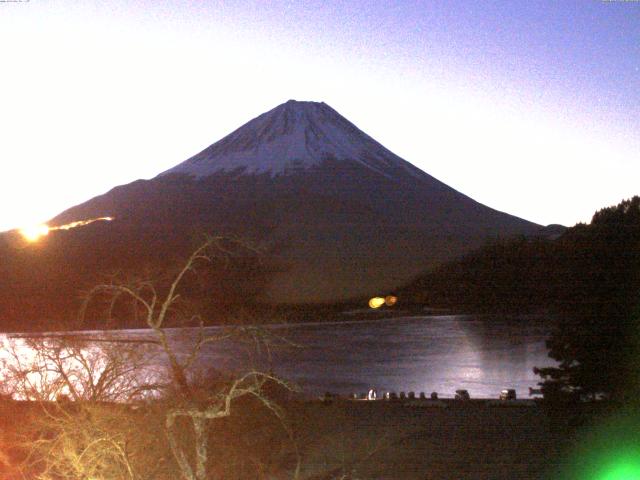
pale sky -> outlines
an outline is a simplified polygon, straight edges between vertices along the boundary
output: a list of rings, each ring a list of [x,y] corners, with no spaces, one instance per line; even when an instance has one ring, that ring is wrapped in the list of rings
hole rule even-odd
[[[0,3],[0,220],[0,230],[45,221],[65,209],[137,178],[150,178],[190,157],[252,118],[290,99],[324,101],[395,153],[454,188],[491,207],[543,224],[588,221],[595,210],[640,193],[640,2],[576,0],[521,1],[305,1],[231,2],[221,1],[33,1]]]

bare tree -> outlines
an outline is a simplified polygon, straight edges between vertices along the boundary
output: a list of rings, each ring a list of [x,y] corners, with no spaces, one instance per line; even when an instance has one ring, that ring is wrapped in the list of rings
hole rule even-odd
[[[153,364],[152,351],[144,345],[123,344],[117,339],[110,339],[105,335],[99,338],[87,338],[80,335],[54,335],[37,337],[14,337],[7,340],[4,346],[5,356],[2,362],[2,383],[3,393],[17,399],[44,402],[50,402],[64,398],[76,401],[111,402],[129,402],[145,397],[161,388],[159,373]]]
[[[159,388],[153,375],[145,377],[147,359],[138,346],[117,346],[113,344],[92,345],[89,340],[65,337],[15,338],[6,344],[2,385],[13,398],[29,402],[21,402],[21,424],[11,429],[12,443],[22,451],[23,460],[13,467],[22,471],[24,477],[44,480],[102,478],[135,480],[146,478],[145,472],[153,471],[157,464],[150,465],[146,453],[150,444],[156,449],[160,446],[149,431],[151,423],[142,419],[151,412],[147,409],[133,409],[134,402]]]
[[[99,297],[106,298],[109,312],[113,312],[119,301],[128,300],[133,302],[136,311],[140,310],[144,321],[154,334],[167,363],[171,386],[175,394],[175,398],[165,411],[165,427],[169,446],[183,478],[187,480],[203,480],[209,477],[208,466],[214,453],[209,448],[210,425],[212,421],[231,416],[235,402],[242,397],[252,397],[282,420],[286,431],[291,437],[291,432],[286,426],[281,408],[263,390],[267,383],[275,384],[287,389],[292,388],[285,381],[269,373],[252,370],[225,384],[212,388],[202,388],[193,381],[199,355],[206,344],[230,338],[249,338],[259,346],[270,348],[275,336],[265,334],[262,330],[251,326],[236,325],[221,329],[212,334],[207,334],[201,317],[190,312],[179,291],[187,276],[194,274],[199,266],[210,263],[216,259],[225,258],[231,253],[226,239],[215,237],[209,239],[193,252],[163,292],[151,280],[138,280],[126,283],[113,282],[96,286],[88,293],[83,312],[92,300]],[[193,345],[181,355],[167,333],[167,326],[177,324],[192,324],[198,329]],[[181,419],[190,424],[191,434],[187,439],[182,433]],[[297,479],[300,466],[298,454],[293,476]]]

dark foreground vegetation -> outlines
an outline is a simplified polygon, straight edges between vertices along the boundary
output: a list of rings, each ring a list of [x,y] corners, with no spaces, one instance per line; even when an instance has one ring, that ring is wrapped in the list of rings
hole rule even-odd
[[[475,402],[452,403],[446,408],[412,407],[400,402],[365,402],[341,401],[326,405],[319,401],[282,401],[282,420],[263,408],[258,401],[247,399],[237,404],[234,414],[207,430],[208,457],[203,478],[332,480],[337,479],[470,479],[549,479],[560,468],[566,453],[576,441],[575,429],[562,416],[548,416],[541,407],[492,407]],[[56,479],[185,479],[167,441],[164,420],[167,408],[162,402],[139,405],[135,407],[102,403],[56,403],[46,404],[2,401],[0,405],[3,453],[0,475],[5,479],[39,478]],[[193,442],[194,431],[185,422],[177,427],[176,439]]]

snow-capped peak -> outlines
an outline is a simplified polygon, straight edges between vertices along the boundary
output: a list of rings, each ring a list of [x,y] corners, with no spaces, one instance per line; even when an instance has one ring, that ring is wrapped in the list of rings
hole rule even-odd
[[[162,174],[173,173],[185,173],[200,177],[207,176],[222,170],[227,171],[243,169],[245,173],[266,173],[277,175],[318,165],[324,160],[344,160],[357,162],[386,176],[392,176],[397,169],[418,177],[422,172],[387,149],[367,135],[325,103],[290,100],[259,116],[199,153]]]

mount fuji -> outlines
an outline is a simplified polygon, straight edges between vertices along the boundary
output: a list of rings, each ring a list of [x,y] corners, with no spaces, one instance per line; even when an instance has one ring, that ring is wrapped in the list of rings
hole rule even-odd
[[[25,311],[23,296],[9,284],[27,286],[33,299],[62,294],[62,290],[87,286],[98,273],[151,265],[168,257],[183,257],[204,233],[233,235],[270,245],[268,261],[277,266],[259,291],[261,301],[279,304],[330,303],[393,291],[429,268],[456,257],[496,237],[536,234],[543,227],[482,205],[398,157],[324,103],[289,101],[259,116],[187,160],[149,180],[137,180],[65,211],[48,223],[58,225],[85,219],[110,216],[116,220],[50,234],[39,247],[11,253],[13,260],[4,263],[5,287],[0,287],[0,300],[11,302],[7,310]],[[26,265],[30,268],[28,276],[18,271]]]
[[[267,173],[272,176],[287,174],[297,170],[319,167],[323,162],[332,160],[353,163],[392,179],[400,174],[408,174],[418,178],[424,173],[388,150],[363,132],[323,102],[300,102],[291,100],[254,119],[211,146],[165,173],[185,173],[201,178],[220,171],[242,170],[246,174]]]

